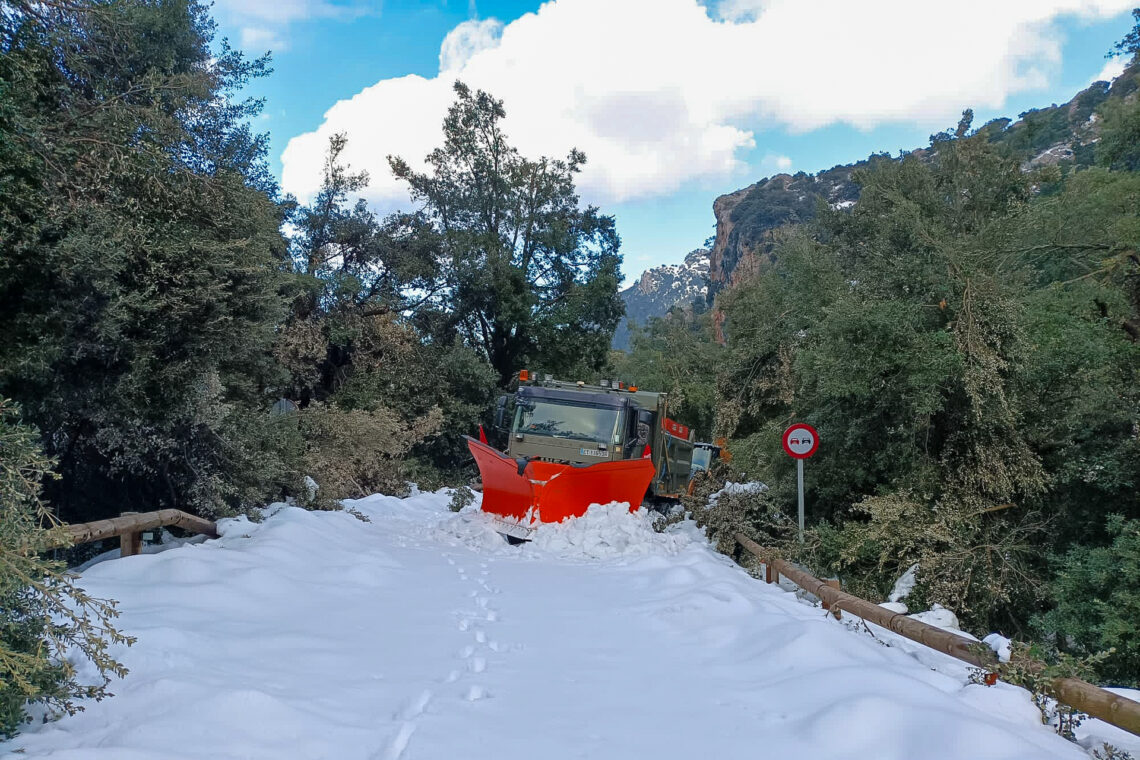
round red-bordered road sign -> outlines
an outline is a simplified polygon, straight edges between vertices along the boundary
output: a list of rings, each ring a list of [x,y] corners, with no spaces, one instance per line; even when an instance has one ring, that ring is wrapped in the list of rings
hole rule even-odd
[[[819,437],[817,431],[810,425],[803,423],[797,423],[786,429],[783,435],[782,442],[785,452],[790,456],[797,459],[805,459],[810,457],[817,451],[819,444]]]

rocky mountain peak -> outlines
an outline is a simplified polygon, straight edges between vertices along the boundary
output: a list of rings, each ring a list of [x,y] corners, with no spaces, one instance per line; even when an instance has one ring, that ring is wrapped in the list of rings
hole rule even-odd
[[[676,306],[687,306],[697,299],[703,299],[707,296],[710,255],[709,249],[699,248],[688,253],[680,264],[667,264],[645,270],[635,284],[619,293],[626,306],[626,317],[615,333],[612,346],[617,349],[627,349],[629,345],[630,330],[627,324],[631,321],[640,326],[646,324],[650,318],[663,316]]]

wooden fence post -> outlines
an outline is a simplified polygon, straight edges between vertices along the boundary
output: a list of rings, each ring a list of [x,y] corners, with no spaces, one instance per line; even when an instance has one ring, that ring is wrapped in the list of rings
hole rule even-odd
[[[133,556],[139,554],[141,550],[141,533],[136,530],[131,532],[124,532],[120,537],[120,557]],[[120,517],[134,516],[140,514],[136,511],[121,512]]]
[[[823,609],[830,611],[837,621],[841,619],[841,610],[838,602],[832,603],[821,600]],[[823,583],[837,591],[841,589],[840,579],[835,579],[825,579]]]

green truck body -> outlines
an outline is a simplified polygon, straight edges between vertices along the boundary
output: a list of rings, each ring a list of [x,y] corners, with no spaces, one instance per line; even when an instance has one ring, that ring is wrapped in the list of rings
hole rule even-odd
[[[580,466],[645,457],[647,447],[657,472],[646,495],[660,499],[679,498],[697,470],[707,469],[716,449],[712,445],[695,443],[693,431],[669,419],[669,402],[667,393],[646,391],[606,381],[594,384],[546,379],[532,382],[521,381],[515,394],[501,397],[496,408],[495,427],[506,438],[506,455],[517,460],[537,459]]]

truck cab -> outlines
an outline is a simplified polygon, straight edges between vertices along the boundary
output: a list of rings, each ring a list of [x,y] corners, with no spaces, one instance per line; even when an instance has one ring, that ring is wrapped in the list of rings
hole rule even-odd
[[[506,434],[506,453],[510,458],[521,461],[536,460],[579,467],[642,458],[648,453],[656,469],[647,495],[660,498],[677,498],[690,480],[694,445],[692,431],[668,418],[668,395],[663,393],[645,391],[614,381],[602,381],[598,384],[574,383],[553,380],[531,381],[524,375],[513,397],[501,397],[496,410],[496,427]]]

